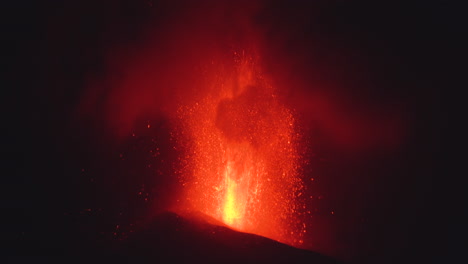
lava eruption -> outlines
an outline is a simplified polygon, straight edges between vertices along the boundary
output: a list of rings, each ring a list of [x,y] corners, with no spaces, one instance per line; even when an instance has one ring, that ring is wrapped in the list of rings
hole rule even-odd
[[[77,111],[84,125],[92,124],[98,133],[125,159],[129,175],[138,175],[134,172],[143,162],[149,179],[145,181],[146,202],[152,208],[147,215],[168,210],[184,216],[200,213],[217,223],[239,231],[263,236],[292,246],[340,257],[365,252],[371,238],[360,230],[369,230],[369,219],[374,216],[373,205],[395,186],[377,181],[388,181],[400,172],[389,170],[406,139],[407,105],[390,82],[372,80],[372,69],[349,36],[349,43],[333,39],[332,25],[324,25],[313,19],[323,19],[321,5],[303,10],[301,5],[279,5],[259,1],[239,3],[200,1],[201,8],[194,4],[180,6],[163,1],[135,23],[132,33],[107,36],[111,45],[103,47],[102,72],[89,78]],[[124,151],[120,151],[122,145],[135,146],[139,144],[140,155],[131,162]],[[131,185],[133,178],[119,171],[123,184]],[[136,188],[140,194],[143,179]],[[121,196],[127,189],[123,188],[116,196]],[[391,214],[389,210],[380,209],[386,214]],[[156,128],[162,122],[164,129]]]
[[[466,29],[460,6],[429,1],[351,1],[204,0],[190,1],[154,0],[114,0],[46,1],[4,1],[2,18],[4,50],[2,76],[2,218],[2,243],[7,263],[21,263],[37,256],[39,262],[58,262],[56,257],[86,263],[190,263],[297,263],[330,263],[330,257],[354,263],[447,263],[463,250],[459,237],[464,223],[457,225],[463,214],[458,181],[462,173],[451,173],[453,152],[448,141],[454,137],[451,97],[463,86],[456,73],[467,67],[459,57],[466,51],[459,38]],[[118,255],[115,262],[109,255]]]
[[[208,74],[205,79],[211,88],[206,97],[187,106],[183,106],[178,110],[183,138],[179,141],[188,150],[185,157],[187,166],[182,178],[185,191],[186,208],[198,210],[216,219],[237,230],[261,235],[297,246],[303,242],[301,238],[305,231],[305,224],[300,221],[300,216],[304,210],[296,196],[301,195],[302,183],[298,173],[301,160],[298,148],[300,137],[293,111],[282,104],[278,98],[276,90],[262,73],[255,54],[249,56],[244,52],[232,52],[233,67],[231,72],[220,70]],[[221,60],[216,68],[221,69],[225,68]]]

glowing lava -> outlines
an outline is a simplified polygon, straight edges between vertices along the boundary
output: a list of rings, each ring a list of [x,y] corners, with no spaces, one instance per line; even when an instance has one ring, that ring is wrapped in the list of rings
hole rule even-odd
[[[254,58],[235,54],[231,68],[222,63],[214,64],[212,71],[207,71],[206,80],[209,92],[192,105],[182,107],[178,114],[181,122],[180,141],[187,154],[183,161],[182,179],[185,190],[186,208],[200,211],[216,219],[237,230],[261,235],[293,245],[300,245],[305,226],[301,220],[301,215],[304,207],[297,198],[301,195],[303,185],[298,175],[300,156],[297,148],[299,136],[292,111],[280,103],[275,90],[261,73]]]
[[[222,158],[226,161],[224,169],[224,195],[224,199],[222,203],[222,220],[228,225],[239,229],[243,229],[245,225],[246,215],[246,211],[249,205],[249,198],[254,199],[257,195],[257,188],[254,183],[249,182],[257,177],[255,170],[255,164],[252,163],[252,156],[249,152],[248,145],[243,146],[231,146],[226,149],[226,156]]]
[[[223,211],[223,219],[226,224],[239,227],[240,223],[243,218],[243,214],[245,207],[245,201],[239,201],[239,200],[236,194],[238,189],[235,181],[231,179],[227,170],[226,175],[226,184],[227,188],[225,196]],[[229,166],[228,169],[229,171]]]

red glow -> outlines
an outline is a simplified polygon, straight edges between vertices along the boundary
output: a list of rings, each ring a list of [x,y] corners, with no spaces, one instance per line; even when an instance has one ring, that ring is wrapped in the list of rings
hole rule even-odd
[[[354,63],[349,68],[344,62],[336,61],[327,69],[313,54],[335,52],[307,45],[299,49],[291,48],[290,42],[296,42],[287,30],[252,20],[258,12],[253,7],[236,4],[207,5],[205,9],[186,7],[157,21],[157,27],[149,26],[147,34],[138,41],[107,48],[105,74],[95,80],[91,80],[78,110],[86,126],[91,119],[104,138],[119,141],[131,136],[136,140],[140,134],[135,130],[139,123],[147,134],[159,128],[148,120],[164,119],[169,122],[176,148],[174,157],[163,154],[165,165],[156,166],[151,162],[145,166],[155,169],[176,164],[163,174],[154,172],[154,178],[162,178],[157,189],[162,199],[151,199],[145,190],[142,200],[160,209],[199,211],[237,230],[257,234],[293,245],[332,255],[345,248],[354,247],[353,242],[341,247],[341,243],[360,229],[352,225],[344,226],[344,217],[353,217],[343,212],[343,208],[358,214],[374,201],[369,196],[357,197],[358,193],[374,193],[371,180],[381,176],[362,170],[375,160],[369,157],[399,148],[404,138],[404,105],[397,100],[376,100],[358,87],[371,85],[358,80],[355,90],[340,74],[333,74],[343,68],[352,73],[361,72]],[[166,181],[170,181],[180,175],[180,184],[166,192]],[[165,142],[167,148],[172,148],[172,143]],[[303,171],[301,165],[310,163]],[[306,43],[320,42],[319,38]],[[302,148],[308,148],[303,157]]]
[[[234,72],[217,72],[209,82],[213,90],[206,97],[180,109],[179,116],[182,123],[181,129],[186,136],[182,144],[187,144],[189,151],[185,158],[188,165],[184,173],[185,195],[188,209],[198,210],[216,219],[237,230],[261,235],[294,245],[300,244],[304,226],[300,221],[299,201],[295,199],[303,187],[298,172],[300,158],[297,148],[299,136],[296,130],[295,118],[292,112],[279,102],[275,90],[261,73],[255,58],[245,55],[236,54]]]

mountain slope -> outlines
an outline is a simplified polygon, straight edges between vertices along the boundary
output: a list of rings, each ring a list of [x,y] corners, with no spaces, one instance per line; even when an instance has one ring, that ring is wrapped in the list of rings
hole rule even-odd
[[[338,263],[329,258],[313,252],[299,249],[259,236],[235,231],[223,226],[210,224],[214,222],[202,217],[191,217],[190,220],[174,213],[167,212],[156,216],[154,220],[147,228],[136,233],[124,241],[117,249],[118,254],[130,262],[134,261],[153,263],[160,261],[181,262],[209,262],[232,263],[244,262],[293,263]]]

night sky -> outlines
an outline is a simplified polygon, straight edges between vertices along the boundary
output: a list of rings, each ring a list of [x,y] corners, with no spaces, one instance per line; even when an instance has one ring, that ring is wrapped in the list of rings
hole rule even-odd
[[[310,163],[306,170],[316,182],[308,186],[312,194],[325,197],[317,204],[318,212],[314,223],[322,233],[316,233],[323,242],[316,250],[353,263],[433,263],[448,262],[458,250],[459,216],[464,214],[456,187],[459,176],[449,168],[447,95],[461,87],[450,75],[456,72],[459,42],[455,39],[464,32],[460,8],[431,1],[394,1],[383,3],[372,1],[312,1],[308,6],[300,1],[265,1],[252,19],[258,30],[266,70],[281,83],[290,82],[292,87],[282,94],[288,104],[297,106],[307,127],[305,136],[310,147]],[[2,141],[2,244],[8,257],[29,256],[43,260],[50,256],[92,256],[100,254],[135,230],[150,222],[152,216],[166,208],[177,191],[177,179],[171,176],[179,153],[170,145],[171,123],[164,114],[147,113],[134,117],[131,130],[115,133],[104,106],[113,92],[112,87],[105,87],[94,104],[83,110],[90,82],[112,78],[108,55],[131,56],[144,43],[148,32],[154,32],[155,42],[171,28],[168,23],[194,11],[202,15],[209,3],[169,3],[165,1],[104,1],[10,1],[2,4]],[[323,109],[307,106],[314,92],[307,84],[323,86],[340,111],[366,112],[363,124],[383,124],[363,128],[362,137],[342,138],[333,125],[347,119],[308,118],[309,113]],[[148,154],[149,150],[160,149],[159,158]],[[392,127],[387,136],[385,125]],[[385,135],[373,138],[374,133]]]

